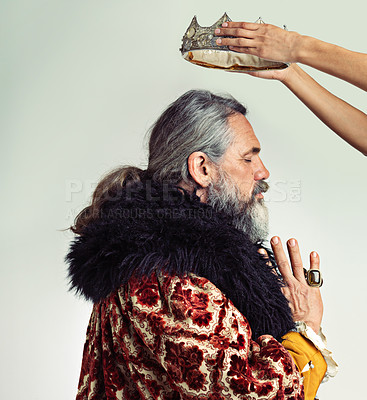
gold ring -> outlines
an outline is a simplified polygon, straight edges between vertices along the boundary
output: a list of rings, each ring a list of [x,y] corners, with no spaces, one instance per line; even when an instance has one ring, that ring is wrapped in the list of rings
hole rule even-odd
[[[321,287],[323,284],[323,279],[321,273],[318,269],[313,269],[307,270],[304,268],[303,267],[304,273],[304,274],[307,284],[312,287]]]

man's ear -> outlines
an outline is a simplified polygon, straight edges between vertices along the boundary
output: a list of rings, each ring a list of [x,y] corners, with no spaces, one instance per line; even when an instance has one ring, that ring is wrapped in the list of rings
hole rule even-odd
[[[214,164],[206,154],[202,152],[197,151],[190,154],[187,161],[188,165],[188,170],[192,178],[196,183],[202,187],[207,187],[213,179],[215,175],[215,168]]]

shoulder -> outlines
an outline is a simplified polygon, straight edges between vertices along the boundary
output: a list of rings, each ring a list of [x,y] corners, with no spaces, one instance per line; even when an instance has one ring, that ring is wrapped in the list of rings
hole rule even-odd
[[[213,302],[216,304],[223,303],[228,304],[230,301],[210,280],[193,273],[186,273],[181,276],[160,271],[151,273],[149,276],[137,276],[133,275],[128,282],[129,295],[136,298],[139,302],[149,304],[154,303],[154,299],[162,296],[171,302],[183,302],[192,301],[197,305],[201,304],[201,306],[208,305],[209,301]],[[146,297],[151,297],[150,301]],[[195,303],[195,299],[200,303]]]
[[[147,317],[152,314],[165,315],[173,319],[187,329],[194,329],[198,334],[210,331],[218,335],[224,334],[223,330],[231,329],[234,334],[247,342],[251,336],[251,329],[247,320],[219,288],[206,278],[191,273],[180,276],[160,272],[152,274],[148,277],[132,277],[128,284],[128,295],[136,312]]]

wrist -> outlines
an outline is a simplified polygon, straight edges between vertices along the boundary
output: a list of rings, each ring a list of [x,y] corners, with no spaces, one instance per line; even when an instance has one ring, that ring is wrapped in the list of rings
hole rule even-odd
[[[317,336],[320,332],[320,325],[317,325],[313,323],[306,321],[295,321],[295,331],[302,334],[306,334],[306,332],[310,332],[311,329]]]
[[[317,45],[319,41],[319,40],[312,37],[303,35],[298,35],[300,36],[296,39],[297,41],[295,45],[296,51],[295,57],[298,63],[299,62],[308,65],[312,62],[312,58],[317,50]]]
[[[335,376],[338,370],[338,364],[333,360],[331,351],[327,349],[327,342],[325,337],[320,327],[317,334],[315,334],[314,330],[308,325],[303,321],[296,321],[295,324],[295,329],[292,331],[295,331],[305,338],[309,340],[321,353],[327,365],[327,369],[324,377],[323,382],[328,380],[331,377]],[[288,345],[284,347],[288,349]]]
[[[300,57],[302,56],[303,52],[303,48],[305,45],[307,40],[306,37],[296,32],[289,32],[291,33],[290,54],[290,62],[294,62],[295,63],[300,62]]]
[[[278,80],[288,87],[292,85],[292,81],[293,82],[297,79],[298,75],[298,70],[299,68],[297,64],[294,64],[292,63],[285,69],[283,74],[282,75]]]

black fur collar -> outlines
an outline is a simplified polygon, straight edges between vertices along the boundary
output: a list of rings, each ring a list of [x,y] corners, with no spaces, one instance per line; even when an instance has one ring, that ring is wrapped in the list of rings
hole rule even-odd
[[[163,185],[146,181],[131,186],[112,195],[109,201],[105,203],[98,219],[88,225],[82,236],[77,236],[71,244],[65,260],[69,265],[70,290],[74,290],[88,299],[96,302],[108,296],[114,289],[127,282],[133,271],[138,274],[149,274],[155,270],[163,269],[169,273],[180,275],[191,272],[209,279],[229,298],[248,320],[255,338],[262,334],[270,334],[278,339],[294,326],[288,304],[280,289],[281,282],[257,251],[261,244],[253,244],[244,233],[230,225],[226,216],[201,202],[195,194],[191,195],[175,186]]]

